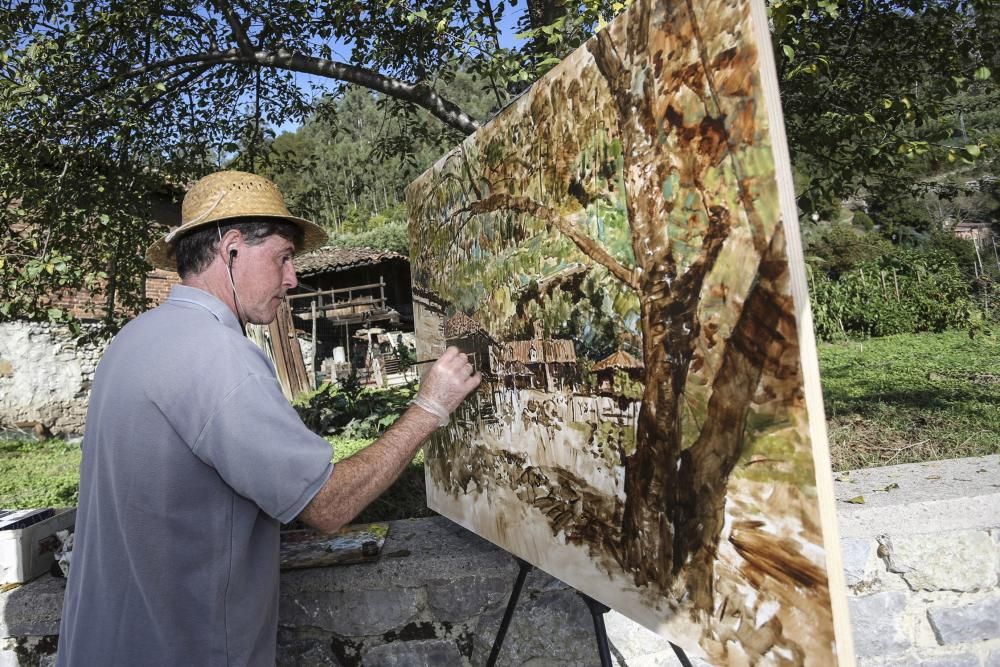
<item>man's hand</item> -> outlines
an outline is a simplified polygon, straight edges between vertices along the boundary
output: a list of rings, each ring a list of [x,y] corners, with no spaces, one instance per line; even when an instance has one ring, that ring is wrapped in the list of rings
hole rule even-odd
[[[300,515],[303,520],[314,528],[331,533],[349,521],[378,496],[395,480],[413,457],[417,450],[436,427],[447,424],[449,415],[480,382],[482,377],[475,372],[466,355],[451,346],[425,375],[414,403],[420,410],[409,410],[376,442],[335,465],[331,476]]]
[[[466,354],[461,352],[455,347],[449,347],[422,378],[420,389],[414,403],[419,407],[438,416],[443,424],[447,422],[448,417],[458,406],[481,382],[481,375],[475,371]]]

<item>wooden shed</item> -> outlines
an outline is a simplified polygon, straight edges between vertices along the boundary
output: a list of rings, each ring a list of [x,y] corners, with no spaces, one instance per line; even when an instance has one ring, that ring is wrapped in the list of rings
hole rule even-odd
[[[403,339],[412,341],[413,311],[409,261],[407,257],[391,251],[356,248],[325,247],[295,258],[299,285],[288,297],[296,329],[305,332],[313,347],[312,370],[321,379],[338,378],[352,371],[358,373],[362,378],[380,384],[400,370],[400,358],[404,353],[397,347]]]

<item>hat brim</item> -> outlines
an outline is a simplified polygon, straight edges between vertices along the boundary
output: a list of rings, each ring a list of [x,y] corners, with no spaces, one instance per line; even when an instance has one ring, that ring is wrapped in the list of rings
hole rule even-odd
[[[190,232],[214,224],[236,220],[243,218],[279,220],[296,224],[303,232],[303,242],[296,250],[296,255],[322,247],[328,240],[327,232],[311,221],[293,216],[265,215],[256,214],[252,215],[240,214],[210,219],[174,230],[172,240],[168,242],[165,238],[159,239],[148,248],[145,257],[155,268],[177,272],[176,259],[174,253],[176,240]]]

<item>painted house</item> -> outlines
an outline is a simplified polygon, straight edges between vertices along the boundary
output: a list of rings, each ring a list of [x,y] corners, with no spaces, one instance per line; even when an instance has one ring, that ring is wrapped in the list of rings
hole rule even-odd
[[[535,329],[535,337],[528,340],[505,341],[500,348],[499,364],[512,384],[523,387],[526,382],[528,386],[551,392],[576,384],[578,372],[577,359],[573,341],[566,339],[547,339],[543,337],[541,326],[536,322]],[[524,369],[532,374],[529,376],[523,376]]]
[[[496,350],[500,345],[476,320],[461,312],[457,312],[445,321],[443,327],[444,338],[447,346],[454,346],[469,356],[476,370],[482,374],[485,382],[494,382],[497,376],[496,369]]]
[[[644,367],[643,362],[623,350],[618,350],[612,354],[596,363],[592,370],[597,378],[597,391],[607,394],[613,390],[615,373],[619,371],[625,371],[631,380],[637,380],[641,378]]]

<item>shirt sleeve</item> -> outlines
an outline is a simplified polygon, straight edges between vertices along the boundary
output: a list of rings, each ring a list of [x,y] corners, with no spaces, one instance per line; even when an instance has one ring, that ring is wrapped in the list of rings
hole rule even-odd
[[[332,473],[332,449],[330,444],[307,428],[284,396],[276,379],[251,373],[228,394],[208,421],[192,448],[196,456],[215,469],[225,482],[241,495],[253,501],[267,514],[284,523],[291,521],[306,507]]]

